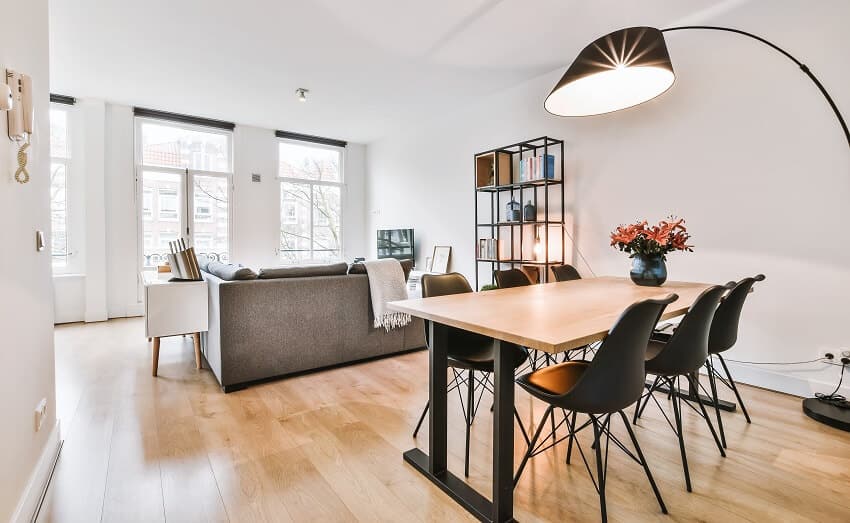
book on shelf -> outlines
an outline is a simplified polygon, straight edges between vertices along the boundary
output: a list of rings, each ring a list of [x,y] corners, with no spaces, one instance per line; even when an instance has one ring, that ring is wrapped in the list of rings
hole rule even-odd
[[[555,175],[555,159],[553,155],[546,155],[545,163],[543,154],[537,156],[525,158],[520,161],[519,170],[519,181],[522,182],[546,179],[554,179]]]
[[[479,239],[478,252],[478,259],[494,260],[497,259],[498,248],[499,240],[492,238]]]

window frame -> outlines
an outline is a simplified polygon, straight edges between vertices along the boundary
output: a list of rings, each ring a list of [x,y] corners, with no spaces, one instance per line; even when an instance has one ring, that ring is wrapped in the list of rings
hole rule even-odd
[[[278,206],[278,244],[276,250],[278,261],[289,264],[283,257],[283,252],[304,252],[300,250],[283,251],[281,243],[281,237],[284,223],[282,213],[282,192],[284,183],[292,183],[309,185],[311,190],[310,213],[310,256],[308,260],[302,263],[311,264],[325,263],[315,258],[313,246],[315,212],[312,197],[314,186],[321,186],[338,187],[340,192],[339,254],[336,261],[344,261],[345,237],[345,214],[347,191],[345,167],[347,148],[343,146],[330,145],[302,140],[278,137],[276,142],[277,154]],[[336,152],[339,156],[339,162],[340,182],[330,181],[314,180],[292,177],[285,177],[280,175],[281,156],[281,149],[280,145],[284,143]]]
[[[137,226],[137,271],[153,271],[157,268],[144,265],[144,231],[145,219],[143,215],[143,175],[145,171],[180,175],[184,192],[182,201],[178,190],[177,221],[178,237],[187,237],[190,245],[194,245],[194,201],[195,193],[194,180],[195,176],[223,178],[227,183],[227,254],[231,255],[234,242],[234,234],[233,219],[235,206],[234,197],[234,172],[235,168],[234,151],[234,130],[213,127],[145,116],[134,116],[135,207]],[[143,164],[143,156],[142,127],[146,124],[151,124],[174,127],[191,131],[222,135],[226,138],[229,155],[229,171],[212,171],[188,168],[148,165]],[[159,213],[161,209],[157,208],[155,214],[152,208],[152,215]],[[153,199],[158,202],[158,193]]]

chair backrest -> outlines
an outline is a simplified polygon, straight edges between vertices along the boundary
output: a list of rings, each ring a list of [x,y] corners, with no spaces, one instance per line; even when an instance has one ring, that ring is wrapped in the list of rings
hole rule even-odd
[[[765,280],[765,276],[760,274],[753,277],[748,277],[743,279],[735,285],[722,300],[714,315],[709,337],[709,352],[714,354],[730,349],[737,341],[739,322],[744,303],[751,289],[756,282]]]
[[[669,374],[686,374],[696,371],[704,364],[708,357],[708,338],[713,319],[721,299],[726,290],[726,286],[711,286],[700,294],[687,312],[669,340],[658,355],[653,358],[653,367],[664,368]]]
[[[424,274],[421,279],[422,293],[422,298],[473,292],[472,288],[465,277],[461,273],[454,272],[445,274]]]
[[[522,270],[516,269],[511,269],[507,270],[498,270],[494,272],[498,288],[507,288],[527,286],[532,284],[527,275]]]
[[[610,330],[589,366],[577,383],[564,397],[571,407],[581,412],[598,414],[615,412],[623,409],[635,402],[641,395],[644,388],[646,374],[644,366],[647,346],[651,335],[666,306],[679,298],[676,294],[670,294],[664,298],[644,300],[631,305],[623,312]]]
[[[568,264],[552,267],[552,271],[557,282],[576,280],[581,278],[581,276],[576,269],[576,268]]]
[[[460,273],[455,272],[444,274],[426,274],[421,277],[422,297],[424,298],[473,292],[468,280]],[[431,347],[430,332],[430,321],[425,321],[425,330],[426,344]]]

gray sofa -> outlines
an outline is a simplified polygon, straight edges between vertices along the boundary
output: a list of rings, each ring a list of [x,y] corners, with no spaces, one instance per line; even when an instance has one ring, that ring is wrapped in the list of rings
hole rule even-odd
[[[416,318],[404,328],[388,332],[374,328],[368,278],[365,274],[226,281],[210,273],[201,272],[209,287],[209,330],[205,337],[204,352],[207,362],[225,392],[230,392],[264,380],[393,354],[425,347],[423,321]]]

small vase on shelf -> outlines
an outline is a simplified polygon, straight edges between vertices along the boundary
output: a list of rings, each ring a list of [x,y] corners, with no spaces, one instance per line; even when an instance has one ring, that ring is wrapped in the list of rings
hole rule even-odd
[[[532,222],[536,221],[537,217],[537,213],[536,206],[529,200],[524,207],[523,212],[523,220],[526,222]]]
[[[630,274],[632,281],[639,286],[660,286],[667,280],[667,270],[665,262],[662,255],[649,256],[640,254],[636,254],[632,259],[632,264]]]

